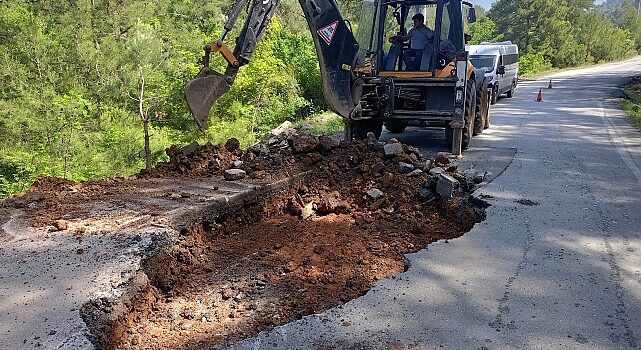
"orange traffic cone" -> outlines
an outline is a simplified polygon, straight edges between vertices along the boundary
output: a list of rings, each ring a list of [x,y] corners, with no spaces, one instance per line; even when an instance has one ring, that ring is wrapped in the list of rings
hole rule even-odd
[[[548,89],[552,89],[553,88],[552,83],[551,79],[550,81],[549,79]]]
[[[538,93],[535,101],[538,102],[543,102],[542,93],[542,89],[540,89]]]

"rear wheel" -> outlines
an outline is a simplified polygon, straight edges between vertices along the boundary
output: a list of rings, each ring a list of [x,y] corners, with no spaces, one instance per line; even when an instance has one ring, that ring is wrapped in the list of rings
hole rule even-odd
[[[476,113],[476,89],[474,81],[471,79],[467,81],[466,89],[466,93],[467,97],[465,103],[465,120],[464,118],[465,127],[463,128],[462,143],[462,149],[464,150],[469,148],[473,134],[474,125],[474,121]]]
[[[507,93],[507,97],[509,98],[513,97],[515,88],[515,82],[512,82],[512,84],[510,88]]]
[[[383,122],[376,120],[359,120],[357,121],[352,121],[352,132],[353,138],[359,140],[363,140],[367,138],[367,133],[371,132],[375,135],[376,139],[380,138],[382,130]]]
[[[392,119],[393,120],[389,120],[384,123],[385,128],[391,133],[400,133],[404,131],[406,129],[407,125],[407,121],[400,120],[396,120]]]
[[[489,91],[487,85],[487,81],[483,79],[483,81],[476,93],[476,108],[474,124],[473,133],[475,135],[482,133],[485,128],[485,123],[487,119],[487,115],[489,110]]]

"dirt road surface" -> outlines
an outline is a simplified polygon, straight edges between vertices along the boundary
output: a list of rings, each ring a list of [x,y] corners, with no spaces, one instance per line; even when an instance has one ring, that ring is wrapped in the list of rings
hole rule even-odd
[[[493,205],[487,211],[487,219],[462,237],[445,243],[437,243],[409,257],[410,267],[408,271],[377,283],[367,294],[340,307],[261,334],[257,337],[228,347],[232,349],[639,349],[641,341],[641,137],[618,108],[619,87],[641,71],[641,57],[629,61],[564,72],[534,81],[520,82],[513,99],[502,98],[492,108],[492,127],[473,141],[473,149],[464,154],[466,159],[481,159],[480,164],[498,164],[512,153],[514,157],[507,168],[487,186],[475,193]],[[422,148],[443,149],[442,133],[413,129],[403,135],[385,135]],[[543,103],[534,102],[540,87],[543,93]],[[546,90],[550,77],[553,82],[553,90]],[[436,145],[425,146],[426,140]]]

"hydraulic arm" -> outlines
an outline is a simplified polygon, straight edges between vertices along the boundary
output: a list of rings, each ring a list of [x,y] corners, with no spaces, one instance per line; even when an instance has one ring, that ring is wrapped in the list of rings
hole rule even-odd
[[[188,104],[200,129],[204,131],[207,127],[207,122],[210,110],[216,100],[229,91],[240,67],[249,63],[252,55],[281,0],[237,0],[228,12],[228,18],[219,39],[205,46],[205,52],[202,63],[203,67],[195,78],[186,85],[185,93]],[[359,100],[352,97],[352,68],[355,63],[358,45],[347,23],[342,17],[334,0],[298,0],[313,37],[319,62],[325,100],[333,111],[346,118],[352,113]],[[224,39],[232,29],[244,8],[248,9],[247,17],[232,52],[228,47]],[[209,62],[211,52],[219,52],[228,63],[225,73],[219,73],[210,69]]]

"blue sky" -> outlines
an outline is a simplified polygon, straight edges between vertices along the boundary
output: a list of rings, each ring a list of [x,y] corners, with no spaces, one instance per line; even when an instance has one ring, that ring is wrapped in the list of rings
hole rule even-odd
[[[489,9],[490,9],[491,5],[496,1],[494,0],[469,0],[472,4],[479,5],[483,6],[486,10]],[[600,4],[604,2],[604,0],[595,0],[596,4]]]

